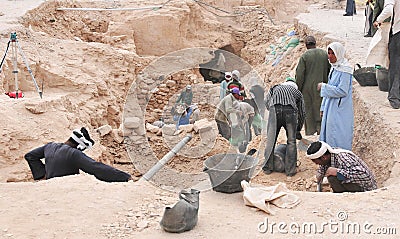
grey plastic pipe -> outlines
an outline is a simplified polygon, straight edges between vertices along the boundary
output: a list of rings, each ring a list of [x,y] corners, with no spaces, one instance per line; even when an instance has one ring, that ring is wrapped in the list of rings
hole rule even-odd
[[[169,160],[175,156],[192,138],[192,135],[187,135],[177,144],[176,144],[174,148],[170,151],[160,160],[145,174],[144,174],[140,180],[141,181],[145,180],[149,181],[165,164],[169,162]]]

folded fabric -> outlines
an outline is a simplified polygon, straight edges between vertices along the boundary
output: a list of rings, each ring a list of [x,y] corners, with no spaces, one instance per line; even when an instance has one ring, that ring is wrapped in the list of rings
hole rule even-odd
[[[300,198],[296,195],[290,192],[284,183],[279,183],[276,185],[267,187],[258,185],[256,186],[251,186],[249,182],[244,180],[240,183],[244,191],[243,193],[243,197],[245,205],[257,208],[269,214],[274,215],[275,211],[271,208],[271,204],[277,207],[282,208],[292,208],[300,203]]]

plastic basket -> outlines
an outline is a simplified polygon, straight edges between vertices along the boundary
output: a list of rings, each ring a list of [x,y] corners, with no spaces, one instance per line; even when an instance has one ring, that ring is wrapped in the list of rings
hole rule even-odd
[[[204,163],[204,171],[209,175],[212,186],[214,191],[226,193],[231,193],[240,192],[244,190],[241,186],[241,181],[244,180],[249,181],[249,180],[253,173],[257,164],[258,160],[248,155],[236,154],[217,154],[207,159]]]
[[[376,77],[376,71],[375,67],[362,67],[358,64],[355,65],[360,69],[358,69],[353,71],[353,75],[357,82],[362,86],[378,86],[377,80]]]
[[[379,90],[381,91],[388,92],[389,90],[389,85],[388,70],[385,68],[377,68],[376,71],[376,77],[378,85]]]

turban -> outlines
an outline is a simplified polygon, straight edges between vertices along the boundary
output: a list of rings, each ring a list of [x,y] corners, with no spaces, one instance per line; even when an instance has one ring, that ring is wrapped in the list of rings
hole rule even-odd
[[[72,135],[71,133],[71,138],[78,144],[77,148],[82,151],[86,149],[90,149],[94,144],[94,142],[90,137],[88,131],[87,132],[86,128],[82,127],[81,129],[77,129],[73,130]]]
[[[309,154],[308,151],[306,156],[311,159],[316,159],[324,155],[326,151],[328,151],[333,154],[336,154],[344,152],[352,154],[354,154],[354,153],[348,150],[337,148],[333,149],[331,146],[326,143],[322,141],[318,141],[321,142],[321,146],[319,150],[316,152],[312,154]]]

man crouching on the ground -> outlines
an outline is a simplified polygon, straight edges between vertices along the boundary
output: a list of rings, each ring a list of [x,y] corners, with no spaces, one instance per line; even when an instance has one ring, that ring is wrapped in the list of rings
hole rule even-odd
[[[107,165],[96,161],[89,157],[85,153],[81,152],[94,145],[94,141],[90,137],[85,127],[73,131],[71,137],[64,143],[58,143],[50,142],[29,152],[24,156],[28,163],[35,180],[44,179],[49,179],[55,177],[59,177],[78,174],[80,170],[95,176],[97,179],[108,182],[125,182],[131,180],[131,175]],[[44,165],[40,159],[45,158],[45,163]]]
[[[330,185],[334,193],[351,192],[360,192],[373,190],[377,188],[376,180],[372,172],[368,167],[365,162],[352,152],[350,151],[338,148],[332,149],[327,143],[320,141],[311,143],[307,150],[307,157],[320,166],[317,172],[317,181],[322,182],[323,177],[327,176]]]

